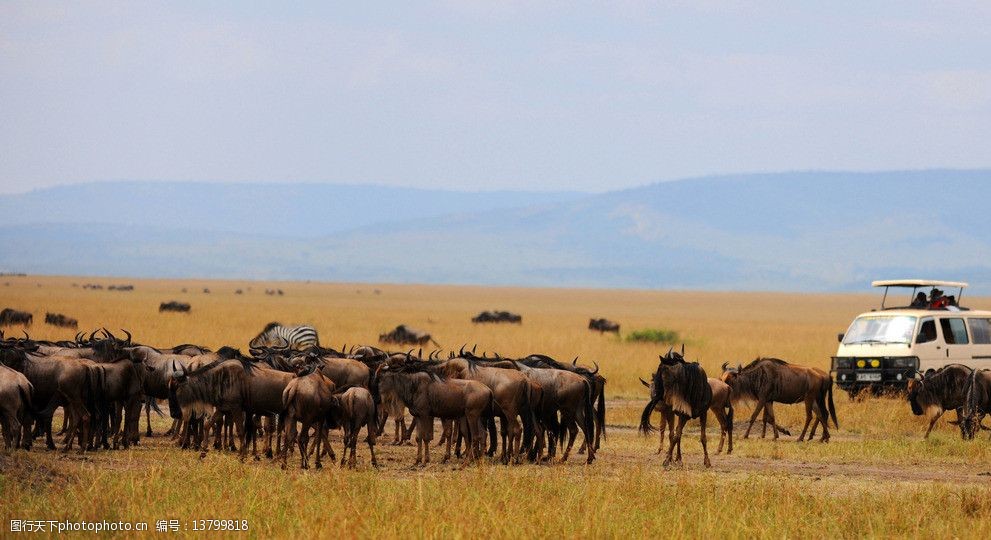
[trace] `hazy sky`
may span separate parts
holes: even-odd
[[[259,181],[322,181],[479,189],[514,188],[603,190],[692,175],[806,169],[868,169],[991,166],[991,2],[723,2],[699,0],[663,3],[520,2],[501,0],[492,2],[309,3],[191,2],[0,3],[0,192],[103,179]]]

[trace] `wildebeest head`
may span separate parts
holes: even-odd
[[[924,390],[924,375],[919,374],[919,378],[912,378],[908,380],[907,390],[908,389],[907,397],[914,415],[919,416],[923,415],[924,411],[919,402],[919,394]]]

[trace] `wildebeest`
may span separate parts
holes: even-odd
[[[80,443],[80,452],[85,452],[90,439],[91,417],[94,396],[99,392],[99,374],[93,369],[94,363],[89,360],[65,357],[46,356],[18,348],[5,347],[0,349],[0,362],[10,368],[23,374],[33,387],[34,391],[32,401],[38,412],[36,416],[40,428],[45,431],[49,448],[54,448],[51,433],[52,416],[57,406],[62,406],[68,422],[63,443],[65,452],[71,449],[73,438],[78,434]]]
[[[506,311],[483,311],[471,319],[473,323],[514,323],[521,324],[522,320],[521,315]]]
[[[570,364],[559,362],[548,356],[540,354],[532,354],[518,361],[530,367],[560,369],[575,373],[587,379],[592,386],[592,397],[595,408],[595,430],[594,449],[599,450],[601,440],[606,434],[606,414],[605,385],[607,381],[599,372],[598,366],[593,370],[578,365],[576,357]],[[585,449],[584,444],[578,453],[584,453]]]
[[[544,435],[548,439],[547,446],[549,457],[554,458],[557,444],[563,441],[567,433],[568,439],[561,461],[566,461],[572,448],[579,428],[583,434],[588,464],[595,459],[595,411],[593,405],[593,382],[587,378],[568,370],[542,365],[533,368],[522,361],[510,360],[502,360],[497,356],[497,361],[486,365],[519,370],[539,386],[540,399],[534,399],[532,392],[530,402],[536,416],[535,429],[536,440],[530,449],[531,459],[539,460],[544,446]]]
[[[315,443],[316,457],[315,466],[321,468],[321,443],[325,437],[328,417],[331,413],[333,402],[334,383],[320,372],[317,365],[313,363],[301,369],[297,376],[289,380],[282,394],[283,406],[285,410],[284,431],[284,444],[282,448],[282,467],[286,469],[288,455],[297,439],[296,423],[301,422],[301,430],[298,437],[299,450],[301,454],[301,469],[309,469],[308,456],[309,433],[311,428],[316,428],[316,438]]]
[[[61,327],[74,328],[78,328],[78,321],[75,319],[62,314],[54,313],[46,313],[45,322],[51,325]]]
[[[225,415],[233,415],[236,419],[243,416],[244,426],[240,435],[240,459],[245,460],[247,452],[248,435],[253,436],[255,431],[254,416],[284,415],[283,392],[295,375],[269,368],[241,355],[234,349],[230,359],[223,358],[187,373],[180,370],[173,376],[177,390],[185,386],[190,400],[210,404],[216,409],[207,425],[219,425]],[[271,431],[267,430],[264,453],[272,455]],[[207,445],[201,446],[201,457],[206,457]]]
[[[727,454],[731,454],[733,447],[733,426],[734,410],[732,404],[730,387],[721,380],[709,377],[707,381],[712,392],[712,398],[709,408],[716,418],[720,426],[720,441],[716,454],[721,453],[725,442],[728,437],[728,445]],[[674,422],[667,422],[671,417],[667,404],[661,399],[656,399],[663,390],[655,387],[654,383],[649,383],[641,378],[640,382],[650,391],[651,400],[657,402],[655,408],[661,415],[661,422],[659,428],[659,443],[657,454],[662,453],[665,430],[667,425],[670,439],[674,436]]]
[[[991,412],[991,370],[987,369],[973,370],[968,381],[964,404],[962,408],[962,417],[960,422],[961,434],[964,439],[973,439],[981,428],[988,429],[982,426],[982,418]]]
[[[349,467],[354,468],[356,464],[356,450],[358,435],[363,426],[366,430],[366,441],[369,447],[372,467],[378,466],[374,450],[377,432],[377,416],[375,401],[368,389],[361,387],[353,387],[333,396],[331,409],[335,423],[339,423],[343,431],[343,441],[344,449],[341,455],[340,467],[344,467],[346,462]]]
[[[600,318],[598,319],[590,319],[588,328],[591,330],[598,331],[601,333],[610,332],[618,334],[620,330],[620,324],[604,318]]]
[[[817,368],[793,365],[779,359],[771,358],[758,358],[746,366],[739,366],[735,369],[730,369],[724,364],[723,380],[732,388],[732,400],[757,402],[743,438],[748,438],[756,418],[768,404],[774,402],[788,404],[804,402],[806,409],[806,420],[798,441],[803,441],[814,416],[818,421],[814,426],[820,424],[824,427],[820,442],[829,441],[828,421],[831,416],[834,426],[838,426],[832,394],[833,382],[829,374]],[[770,416],[775,439],[779,436],[773,412]]]
[[[33,321],[33,316],[30,312],[21,311],[10,308],[4,308],[0,313],[0,326],[9,325],[17,325],[22,324],[29,327]]]
[[[393,330],[385,334],[379,334],[379,341],[383,343],[405,344],[416,345],[425,345],[431,341],[435,345],[440,346],[427,332],[400,324]]]
[[[920,374],[918,379],[914,378],[908,380],[908,393],[907,397],[914,415],[919,416],[926,415],[930,421],[924,437],[927,439],[935,424],[946,410],[957,410],[957,422],[961,423],[968,384],[972,369],[960,364],[949,364],[930,374],[924,375]]]
[[[401,364],[383,364],[378,368],[377,378],[384,380],[389,378],[398,396],[409,409],[416,423],[417,458],[414,465],[425,465],[429,463],[429,449],[433,434],[434,418],[458,421],[469,443],[465,457],[466,461],[480,458],[484,437],[483,417],[491,413],[493,406],[493,392],[484,384],[477,381],[448,378],[425,370],[420,362],[406,362]]]
[[[0,428],[3,434],[5,449],[9,450],[23,446],[28,446],[31,436],[31,418],[33,387],[23,374],[0,363]]]
[[[248,343],[250,348],[272,347],[287,348],[294,351],[302,351],[319,346],[319,338],[316,330],[313,326],[303,325],[284,326],[274,321],[267,324],[261,332]]]
[[[160,303],[159,312],[167,311],[176,312],[183,312],[187,313],[191,311],[191,304],[177,301],[169,301]]]
[[[662,358],[651,380],[652,397],[641,414],[640,431],[648,435],[653,429],[650,423],[650,415],[659,403],[663,402],[665,406],[662,410],[667,417],[666,422],[673,422],[676,416],[678,422],[670,440],[664,466],[671,464],[674,448],[678,448],[676,463],[681,463],[681,439],[684,426],[689,419],[699,418],[701,432],[700,439],[703,449],[705,467],[712,467],[707,450],[706,424],[707,413],[713,398],[712,390],[704,369],[697,363],[689,363],[669,355]]]
[[[130,291],[134,290],[134,286],[129,284],[127,285],[110,285],[107,290],[126,291]]]

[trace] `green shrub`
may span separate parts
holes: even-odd
[[[670,344],[672,345],[681,341],[678,332],[673,330],[648,328],[635,330],[628,334],[625,339],[632,342],[646,342]]]

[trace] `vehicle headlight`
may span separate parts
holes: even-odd
[[[835,358],[835,369],[848,369],[852,367],[853,363],[852,359],[848,358]]]
[[[863,368],[866,366],[866,362],[863,360],[858,360],[856,364],[858,368]]]
[[[871,367],[876,368],[880,367],[880,360],[876,359],[872,360],[870,362]]]
[[[913,368],[917,367],[916,365],[917,359],[913,357],[904,357],[900,358],[895,358],[891,360],[891,364],[893,368]]]

